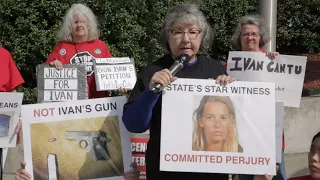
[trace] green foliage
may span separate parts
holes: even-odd
[[[306,0],[308,1],[300,0],[292,0],[288,1],[284,0],[279,1],[278,9],[279,13],[278,15],[277,48],[281,53],[292,54],[315,53],[319,53],[320,49],[320,0]]]
[[[209,53],[209,55],[218,60],[226,60],[229,50],[228,41],[232,34],[238,19],[245,14],[257,14],[258,0],[187,0],[183,1],[175,0],[95,0],[79,1],[71,0],[67,1],[63,0],[53,0],[49,1],[39,0],[3,0],[0,4],[0,42],[10,51],[26,82],[19,90],[25,92],[24,103],[36,103],[36,84],[35,69],[36,65],[44,62],[55,44],[59,25],[67,9],[74,3],[84,3],[90,7],[98,18],[101,32],[101,39],[107,43],[113,56],[132,56],[135,60],[138,71],[144,66],[160,57],[163,53],[158,41],[159,30],[162,24],[166,12],[176,4],[183,2],[195,2],[201,5],[201,7],[209,22],[215,30],[215,37],[213,46]],[[277,51],[287,54],[306,53],[319,53],[320,41],[320,25],[319,14],[320,0],[293,0],[289,1],[283,0],[278,0],[278,14]]]

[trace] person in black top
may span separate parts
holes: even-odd
[[[160,42],[166,54],[152,64],[144,68],[139,75],[134,88],[131,93],[127,103],[124,108],[123,121],[127,129],[131,132],[140,133],[150,129],[150,137],[146,154],[146,171],[148,180],[175,180],[188,178],[206,180],[228,180],[229,174],[200,173],[184,172],[165,172],[159,170],[161,123],[161,93],[154,93],[150,91],[154,84],[161,84],[165,87],[178,78],[209,79],[216,79],[216,83],[225,85],[235,80],[228,75],[221,63],[205,56],[201,56],[199,52],[205,52],[211,45],[213,37],[213,33],[211,28],[204,16],[197,6],[193,4],[181,4],[174,7],[166,16],[160,34]],[[175,78],[168,70],[173,63],[175,58],[182,54],[189,54],[190,60],[186,67],[177,73]]]

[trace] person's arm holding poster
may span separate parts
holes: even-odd
[[[276,56],[280,55],[279,52],[276,52],[269,51],[265,52],[266,56],[270,59],[273,60],[277,57]],[[263,50],[262,52],[264,52]]]
[[[57,69],[62,69],[62,63],[60,59],[59,58],[59,51],[61,48],[61,44],[59,43],[55,45],[54,49],[50,53],[47,59],[44,63],[44,64],[48,64],[55,67]]]

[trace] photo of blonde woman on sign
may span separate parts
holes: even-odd
[[[234,106],[231,100],[228,96],[210,96],[206,95],[202,97],[199,105],[196,109],[193,114],[194,128],[193,132],[192,149],[194,151],[205,151],[228,152],[243,152],[243,148],[241,146],[238,141],[238,135],[236,123],[236,115]]]

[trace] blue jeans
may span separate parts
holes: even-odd
[[[280,178],[275,177],[273,178],[278,180],[282,179],[280,180],[287,180],[286,177],[285,165],[284,158],[284,150],[282,150],[282,157],[281,162],[283,163],[279,164],[279,171],[277,172],[277,176],[279,177],[280,175]],[[254,175],[239,175],[239,179],[242,180],[253,180]]]

